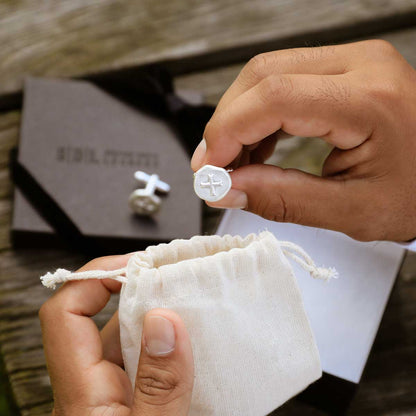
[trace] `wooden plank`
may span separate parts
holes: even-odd
[[[215,105],[219,99],[238,74],[243,67],[245,63],[238,63],[231,65],[223,66],[213,69],[208,69],[189,74],[185,74],[176,78],[175,83],[177,89],[188,89],[201,91],[204,95],[206,102]],[[388,41],[394,45],[398,50],[408,61],[412,66],[416,68],[416,28],[409,28],[402,30],[389,32],[373,36],[369,36],[365,38],[352,38],[347,42],[352,42],[365,39],[378,38]]]
[[[10,374],[9,378],[16,398],[19,409],[26,409],[28,410],[32,407],[36,407],[40,405],[51,403],[51,390],[49,377],[45,368],[31,370],[18,372]]]
[[[416,253],[411,253],[406,258],[401,270],[395,287],[388,305],[362,380],[350,409],[350,414],[375,415],[407,415],[414,414],[416,407],[415,385],[416,381]]]
[[[0,115],[0,122],[0,199],[11,196],[11,189],[8,168],[10,150],[17,145],[20,125],[20,111],[15,111]]]
[[[12,203],[10,199],[5,200],[0,199],[0,251],[11,247],[10,234],[11,213],[12,207]]]
[[[12,205],[11,201],[12,191],[12,187],[10,179],[8,166],[9,164],[9,154],[11,149],[17,145],[19,132],[20,116],[20,111],[15,111],[0,115],[0,251],[11,247],[10,235],[9,231],[11,218]]]
[[[86,262],[86,258],[81,255],[61,250],[33,250],[18,251],[6,251],[0,254],[0,259],[1,264],[0,277],[0,351],[4,358],[5,367],[9,377],[18,407],[27,411],[31,408],[49,410],[51,399],[51,391],[43,354],[41,333],[37,314],[41,304],[53,293],[40,285],[39,276],[48,270],[52,270],[61,264],[66,268],[76,269]],[[104,310],[94,318],[98,326],[102,327],[108,320],[117,308],[118,296],[114,296]]]
[[[246,59],[258,52],[285,47],[338,41],[414,24],[416,20],[416,0],[384,0],[382,6],[376,1],[352,0],[315,0],[312,7],[309,0],[284,1],[218,0],[205,1],[185,0],[134,2],[126,0],[72,0],[68,2],[25,0],[17,3],[10,1],[0,3],[0,93],[3,97],[2,106],[16,105],[16,93],[21,90],[23,78],[28,74],[55,77],[71,77],[124,68],[156,62],[165,62],[176,74]]]
[[[26,409],[22,409],[21,414],[21,416],[50,416],[52,411],[53,403],[49,402],[44,404]]]
[[[47,415],[50,411],[52,398],[42,350],[41,336],[37,316],[38,309],[51,293],[39,284],[38,276],[59,266],[74,270],[86,261],[85,256],[61,250],[43,250],[39,249],[11,251],[7,244],[0,247],[0,347],[15,397],[23,415]],[[416,253],[407,257],[401,270],[397,285],[390,301],[362,382],[350,410],[350,415],[409,414],[416,408],[416,400],[413,387],[416,383],[416,340],[414,336],[416,332]],[[0,114],[0,245],[2,236],[8,233],[10,225],[11,187],[7,173],[7,152],[17,141],[20,116],[18,112]],[[203,92],[209,102],[215,104],[243,66],[240,64],[183,76],[176,80],[177,87],[183,89],[197,89]],[[327,148],[317,140],[313,142],[296,139],[286,141],[285,148],[279,148],[275,161],[293,166],[307,167],[312,171],[317,171]],[[416,65],[416,50],[413,46],[416,33],[416,28],[383,36],[394,43],[410,62]],[[280,415],[300,414],[317,416],[323,413],[295,401],[291,401],[273,414]],[[97,324],[101,326],[116,308],[116,297],[103,314],[97,317]],[[214,222],[216,217],[212,210],[206,209],[204,216]],[[205,225],[207,232],[212,230],[212,222],[210,226]]]

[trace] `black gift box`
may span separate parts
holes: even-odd
[[[116,98],[101,88],[87,81],[48,80],[30,78],[25,83],[23,117],[18,157],[18,163],[30,178],[21,180],[22,189],[33,180],[43,193],[35,204],[32,187],[22,193],[18,186],[16,190],[12,229],[13,240],[17,246],[56,243],[56,227],[51,226],[54,220],[48,211],[60,213],[92,244],[98,243],[103,250],[114,253],[142,248],[150,244],[168,241],[175,238],[188,238],[201,232],[201,202],[194,194],[192,185],[193,177],[189,164],[189,153],[171,125],[159,117],[141,111]],[[139,187],[133,176],[136,170],[142,170],[150,174],[155,173],[164,181],[171,185],[171,192],[162,196],[162,207],[159,213],[152,217],[139,217],[129,209],[128,198],[131,192]],[[201,98],[191,94],[194,99]]]

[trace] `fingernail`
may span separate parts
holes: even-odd
[[[175,347],[175,332],[173,324],[167,319],[161,316],[153,315],[144,317],[143,334],[145,346],[147,353],[152,356],[162,356],[171,353]]]
[[[204,160],[207,148],[205,139],[203,138],[201,142],[198,145],[195,150],[191,160],[191,166],[194,171],[196,171],[202,167]]]
[[[209,203],[208,205],[219,208],[238,209],[243,209],[247,207],[248,203],[248,198],[245,192],[239,190],[231,189],[225,197],[219,201],[213,203]]]

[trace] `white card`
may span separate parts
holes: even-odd
[[[306,311],[316,338],[321,357],[323,371],[355,383],[359,382],[382,317],[386,304],[404,255],[405,249],[397,244],[386,242],[376,242],[366,243],[358,242],[341,233],[297,225],[272,222],[250,213],[238,210],[228,210],[224,215],[217,231],[218,235],[231,234],[244,236],[253,232],[257,233],[266,229],[274,234],[278,239],[291,241],[303,247],[319,266],[334,266],[339,273],[339,278],[328,283],[312,279],[297,264],[293,265],[303,297]]]

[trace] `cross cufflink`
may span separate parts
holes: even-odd
[[[231,188],[232,183],[231,181],[231,177],[226,169],[210,165],[205,165],[194,174],[194,189],[196,194],[202,199],[209,202],[213,202],[221,200],[228,193]]]
[[[206,182],[201,182],[200,185],[201,188],[209,188],[210,190],[210,195],[214,197],[218,196],[217,195],[216,191],[216,187],[220,187],[223,185],[223,181],[222,180],[218,180],[217,183],[214,178],[214,174],[208,174],[208,181]]]
[[[157,191],[164,193],[168,193],[171,189],[170,185],[160,180],[157,174],[150,175],[142,171],[136,171],[134,176],[139,183],[146,185],[145,188],[134,190],[129,197],[129,206],[137,215],[152,215],[159,211],[162,203],[161,199],[154,193]]]

